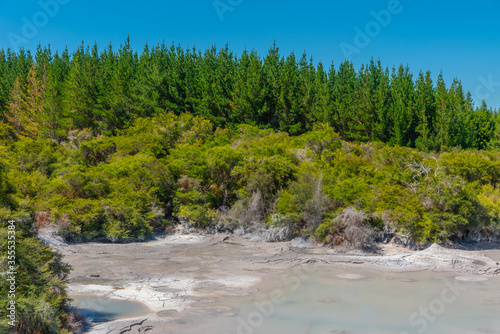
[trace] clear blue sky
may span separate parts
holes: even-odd
[[[24,1],[4,0],[0,5],[0,46],[6,48],[20,46],[34,51],[37,44],[51,44],[53,49],[62,49],[67,45],[71,52],[83,41],[92,44],[96,41],[102,50],[110,42],[117,47],[129,34],[134,48],[141,51],[146,41],[153,44],[163,41],[204,49],[213,44],[222,47],[227,43],[239,55],[243,49],[255,49],[263,56],[275,39],[284,56],[293,50],[299,54],[306,50],[308,54],[328,65],[333,61],[338,65],[348,53],[341,51],[341,45],[355,47],[356,51],[348,55],[357,67],[373,58],[380,59],[385,66],[408,64],[416,76],[420,69],[431,70],[435,79],[442,68],[447,85],[457,76],[478,100],[483,98],[494,108],[500,107],[500,4],[499,0],[455,1],[403,0],[397,5],[397,0],[329,1],[306,1],[222,0],[131,1],[61,0]],[[389,23],[385,15],[383,24],[377,23],[371,13],[387,9],[392,9]],[[365,33],[368,24],[369,40],[359,38],[356,43],[357,30]],[[60,2],[59,8],[49,7],[44,9],[39,3]],[[36,32],[25,27],[30,24],[37,24]],[[218,3],[219,13],[213,4]]]

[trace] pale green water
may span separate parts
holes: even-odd
[[[199,323],[205,323],[203,334],[222,333],[232,334],[319,333],[389,333],[434,333],[459,334],[500,333],[500,279],[492,278],[483,282],[460,282],[455,279],[455,274],[423,272],[398,274],[335,268],[329,267],[315,267],[315,271],[307,274],[302,270],[300,275],[290,272],[285,276],[274,277],[261,285],[262,294],[254,296],[254,300],[243,303],[232,301],[224,305],[240,308],[239,314],[231,317],[221,317],[217,319],[200,319]],[[341,279],[336,276],[343,273],[352,273],[364,275],[366,279],[354,280]],[[193,329],[178,328],[178,333],[194,333]],[[283,291],[283,298],[277,302],[271,302],[279,295]],[[194,318],[191,324],[197,322]]]
[[[87,294],[73,294],[69,296],[73,299],[72,305],[78,308],[81,314],[92,319],[93,322],[100,322],[109,321],[114,319],[138,316],[146,314],[148,312],[148,308],[143,303],[123,300],[112,299],[105,297]]]

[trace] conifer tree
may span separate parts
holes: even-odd
[[[96,46],[92,49],[92,54],[82,46],[77,51],[73,57],[68,75],[64,85],[64,98],[63,103],[64,113],[70,116],[74,127],[81,129],[87,128],[92,129],[99,134],[103,129],[106,130],[103,120],[104,112],[101,105],[101,82],[98,80],[102,78],[99,74],[98,70],[99,60]]]
[[[385,131],[387,114],[388,82],[384,76],[384,72],[379,61],[376,65],[373,58],[368,65],[362,67],[359,73],[360,79],[360,92],[359,105],[361,120],[366,126],[364,130],[364,137],[370,140],[382,140]]]
[[[449,145],[449,109],[448,94],[444,80],[442,70],[437,82],[435,102],[436,106],[436,118],[434,123],[435,141],[435,145],[438,150]]]
[[[337,89],[335,84],[337,72],[333,61],[329,68],[327,78],[327,83],[328,103],[328,107],[326,115],[326,120],[330,125],[335,126],[335,120],[338,116],[336,108],[337,107],[335,99],[335,90]]]
[[[9,100],[9,96],[12,86],[10,78],[12,74],[8,67],[9,63],[10,63],[3,49],[1,49],[0,52],[0,118],[5,119],[5,116],[8,111]]]
[[[24,126],[23,126],[26,121],[25,116],[24,96],[22,87],[19,78],[16,78],[14,85],[11,91],[9,101],[9,105],[8,109],[4,115],[7,120],[13,127],[18,133],[24,133]]]
[[[281,92],[281,69],[284,63],[283,59],[280,57],[279,50],[275,42],[264,59],[262,71],[263,71],[264,81],[264,90],[265,98],[264,96],[265,109],[261,112],[258,123],[262,125],[267,125],[273,128],[279,128],[280,124],[278,119],[275,117],[280,113],[277,109],[279,97]]]
[[[313,85],[314,85],[314,100],[311,117],[309,119],[310,122],[317,123],[328,123],[328,117],[330,102],[330,97],[328,83],[328,76],[325,70],[321,61],[320,61],[317,66],[315,73]]]
[[[298,85],[298,68],[296,62],[295,54],[292,52],[287,58],[282,68],[280,79],[280,88],[275,117],[279,122],[279,129],[282,131],[289,132],[293,134],[299,133],[301,129],[300,114],[297,97]]]
[[[246,123],[247,124],[256,124],[259,120],[260,115],[266,112],[264,101],[265,95],[264,78],[262,74],[262,62],[254,49],[249,53],[246,49],[239,60],[236,71],[234,87],[232,98],[232,111],[234,115],[232,122],[236,124]]]
[[[307,54],[304,52],[298,64],[298,69],[296,87],[297,112],[296,123],[300,123],[300,127],[295,128],[298,134],[312,129],[312,123],[315,118],[314,112],[316,96],[315,84],[316,70],[313,63],[313,58],[311,57],[307,60]]]
[[[416,130],[418,134],[418,138],[416,140],[416,147],[422,150],[426,151],[432,148],[433,143],[432,142],[433,126],[435,118],[435,112],[434,89],[430,71],[428,71],[424,74],[421,70],[416,83],[415,100],[414,106],[416,115],[418,118],[418,125]]]
[[[147,44],[138,61],[137,69],[137,73],[135,76],[130,88],[130,103],[134,111],[134,115],[141,117],[147,117],[159,113],[163,110],[160,105],[160,93],[163,77],[160,73],[159,65],[151,59],[151,58]]]
[[[37,76],[37,67],[35,63],[33,63],[28,75],[26,87],[24,91],[24,104],[23,102],[24,109],[22,118],[23,126],[26,135],[32,138],[37,138],[40,131],[40,119],[42,114],[45,96],[45,81],[45,75],[39,79]]]
[[[494,121],[494,117],[492,111],[488,107],[484,99],[481,106],[476,110],[474,114],[473,121],[475,131],[474,142],[473,144],[475,148],[480,149],[485,149],[488,145],[490,141],[494,134],[495,126]]]
[[[391,106],[390,115],[392,126],[391,137],[390,142],[397,145],[413,147],[417,136],[416,129],[418,120],[414,112],[413,103],[414,85],[411,73],[407,65],[405,68],[401,63],[397,71],[394,68],[391,77]]]
[[[465,127],[463,131],[462,147],[466,149],[474,147],[475,129],[473,125],[474,121],[474,104],[472,96],[470,92],[467,92],[465,100],[465,112],[464,117]]]
[[[68,131],[71,126],[71,121],[67,115],[63,114],[63,110],[61,88],[57,75],[54,68],[50,68],[47,74],[47,81],[45,87],[43,110],[41,112],[39,118],[41,132],[44,137],[60,141],[66,138]]]
[[[334,128],[345,138],[349,140],[363,140],[362,131],[365,126],[360,119],[357,104],[360,89],[359,88],[359,81],[356,72],[352,63],[346,60],[340,66],[336,75],[333,90],[333,95],[335,115],[333,121]]]
[[[377,116],[377,121],[373,129],[373,140],[378,140],[384,142],[388,142],[390,137],[390,126],[389,111],[391,94],[390,87],[390,83],[389,68],[383,69],[380,60],[378,60],[376,68],[370,67],[374,76],[375,88],[373,92],[373,105],[374,111]]]
[[[448,128],[450,140],[450,146],[457,147],[466,147],[466,140],[467,133],[465,129],[467,125],[468,112],[468,108],[466,99],[461,82],[457,79],[454,79],[449,89],[448,95],[450,100],[449,117],[450,126]]]

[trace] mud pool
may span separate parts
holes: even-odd
[[[91,319],[94,322],[104,322],[114,320],[120,318],[124,318],[140,316],[148,313],[149,309],[142,303],[133,301],[112,299],[106,297],[88,294],[71,294],[70,296],[73,300],[72,305],[78,308],[79,312],[84,316]]]
[[[196,333],[204,327],[204,334],[219,333],[236,334],[307,333],[311,334],[322,333],[395,333],[399,334],[424,333],[500,333],[500,278],[429,272],[395,273],[385,273],[363,270],[342,269],[323,266],[296,268],[281,275],[267,278],[259,287],[260,293],[244,302],[226,300],[217,306],[221,313],[215,319],[213,313],[217,308],[206,308],[207,315],[193,316],[172,322],[172,333]]]
[[[434,245],[422,251],[411,251],[393,244],[380,244],[376,253],[343,252],[302,241],[267,243],[250,241],[237,235],[218,234],[214,235],[173,235],[142,243],[116,244],[86,243],[54,246],[64,254],[65,260],[74,267],[69,279],[68,290],[75,295],[90,294],[104,297],[96,301],[85,297],[83,306],[94,317],[94,323],[88,331],[93,334],[136,333],[160,334],[304,333],[371,333],[411,334],[416,333],[496,333],[500,334],[500,245],[482,245],[482,249],[449,249]]]

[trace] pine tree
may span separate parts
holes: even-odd
[[[220,50],[217,55],[217,60],[215,68],[214,78],[217,89],[215,95],[215,101],[216,109],[220,111],[218,112],[224,120],[220,125],[225,126],[239,125],[231,123],[232,113],[231,100],[234,87],[234,81],[236,70],[236,66],[235,57],[232,51],[230,51],[229,47],[226,43],[225,47]]]
[[[45,90],[43,110],[42,111],[39,118],[40,122],[40,128],[41,132],[44,137],[60,141],[67,137],[68,131],[71,126],[71,121],[68,116],[63,113],[62,97],[61,90],[62,87],[53,67],[47,72],[47,81],[45,85]]]
[[[334,105],[335,115],[333,121],[334,128],[340,133],[342,137],[348,140],[366,140],[367,138],[363,136],[363,129],[367,126],[361,120],[357,104],[359,100],[360,84],[355,70],[352,63],[346,60],[340,66],[335,78],[332,96]]]
[[[287,58],[283,66],[280,77],[280,88],[275,117],[279,122],[279,130],[294,134],[299,133],[301,129],[300,114],[297,96],[298,86],[298,69],[293,51]]]
[[[373,104],[374,112],[377,116],[377,121],[375,126],[373,129],[373,140],[378,140],[384,142],[388,142],[390,139],[391,129],[389,113],[390,103],[391,98],[390,83],[389,68],[383,69],[380,60],[378,60],[376,69],[373,69],[373,74],[375,78],[376,87],[373,93]]]
[[[200,66],[196,69],[198,74],[199,82],[202,93],[197,99],[199,102],[193,104],[195,114],[204,117],[208,119],[218,126],[225,124],[227,122],[225,108],[225,102],[223,92],[223,88],[219,79],[219,62],[217,50],[215,46],[210,47],[212,48],[206,50],[201,61]]]
[[[164,44],[152,48],[149,59],[158,68],[158,72],[160,83],[158,87],[158,102],[160,108],[174,112],[176,114],[187,112],[194,113],[193,106],[201,102],[197,100],[197,88],[193,85],[200,84],[200,79],[196,70],[193,65],[193,57],[189,51],[185,54],[180,46],[176,48],[173,44],[168,48]]]
[[[103,133],[110,134],[116,129],[123,127],[128,121],[136,116],[133,104],[131,100],[131,95],[136,78],[138,57],[133,51],[131,47],[129,37],[121,46],[117,56],[113,51],[111,45],[100,55],[99,64],[97,68],[98,79],[97,83],[101,90],[100,95],[102,95],[101,101],[102,117],[102,127]]]
[[[388,85],[388,81],[381,66],[380,61],[376,64],[373,59],[372,59],[368,65],[362,67],[359,74],[360,78],[360,88],[359,107],[363,122],[366,125],[364,131],[364,137],[370,140],[383,140],[386,124],[387,113]]]
[[[483,99],[482,105],[475,111],[473,121],[475,132],[474,142],[473,144],[475,148],[480,149],[485,149],[493,138],[495,128],[493,112],[488,107],[485,101]]]
[[[102,123],[102,111],[99,100],[100,94],[100,90],[97,73],[97,60],[90,57],[89,53],[85,51],[81,48],[74,54],[70,69],[63,89],[63,104],[64,114],[69,115],[75,128],[80,129],[88,128],[92,129],[96,132],[100,132]]]
[[[328,83],[328,76],[323,67],[322,62],[319,62],[316,69],[314,79],[314,101],[312,110],[312,114],[309,119],[311,123],[328,123],[329,119],[329,115],[330,97]]]
[[[467,139],[466,140],[467,132],[465,128],[467,124],[468,112],[468,108],[466,99],[461,82],[455,78],[450,87],[448,94],[450,102],[450,113],[448,118],[450,125],[448,128],[450,141],[450,145],[456,147],[465,147]]]
[[[337,88],[335,83],[336,81],[337,72],[333,62],[332,63],[329,69],[327,79],[328,106],[326,115],[326,119],[327,123],[334,127],[335,127],[335,121],[338,117],[338,114],[336,108],[337,107],[335,99],[335,91]]]
[[[161,87],[163,77],[160,73],[159,65],[151,59],[151,56],[147,44],[138,61],[137,72],[130,88],[130,102],[134,115],[141,117],[148,117],[161,112],[163,110],[160,106],[160,85]]]
[[[390,140],[391,143],[397,145],[414,147],[417,135],[416,130],[418,120],[414,111],[413,105],[414,85],[411,73],[407,65],[405,68],[401,63],[397,71],[394,68],[391,78],[391,98],[392,96],[390,116],[392,121],[392,136]]]
[[[433,126],[435,118],[435,112],[434,89],[430,71],[425,72],[425,76],[421,70],[416,85],[414,111],[418,118],[418,125],[416,130],[418,134],[418,137],[415,144],[418,149],[426,151],[432,148],[432,140]]]
[[[436,118],[434,123],[435,141],[435,146],[437,150],[439,150],[445,147],[449,146],[450,141],[449,138],[449,108],[448,95],[442,72],[441,72],[438,78],[436,90],[435,104],[436,106]]]
[[[11,91],[9,102],[9,109],[5,116],[9,123],[11,123],[16,131],[25,136],[32,138],[37,138],[40,131],[40,118],[42,117],[42,113],[44,101],[45,87],[45,83],[37,78],[37,68],[35,63],[33,63],[27,76],[26,83],[23,88],[20,78],[17,78]]]
[[[275,42],[264,59],[262,71],[264,78],[263,86],[265,95],[264,100],[265,106],[259,116],[258,124],[271,127],[277,129],[280,125],[279,119],[275,116],[281,113],[277,110],[279,98],[281,91],[281,69],[284,63],[283,59],[279,56],[279,49]]]
[[[255,51],[249,52],[245,50],[240,58],[237,67],[232,98],[232,123],[239,124],[244,123],[257,125],[260,115],[266,112],[264,101],[265,95],[264,78],[262,72],[262,62]]]
[[[39,79],[37,76],[37,67],[35,63],[33,63],[28,75],[26,87],[24,91],[24,116],[22,116],[24,120],[23,127],[26,135],[32,138],[37,138],[40,131],[40,118],[42,117],[42,113],[45,100],[45,81],[45,75]]]
[[[24,87],[26,84],[28,75],[33,63],[34,62],[30,51],[26,51],[22,49],[18,53],[13,56],[12,66],[14,71],[14,78],[19,78],[21,86]]]
[[[16,78],[15,82],[10,94],[9,102],[9,106],[7,111],[4,116],[7,120],[13,127],[18,133],[24,133],[24,125],[26,122],[25,111],[24,98],[23,90],[19,78]]]
[[[467,92],[465,100],[464,124],[465,123],[463,131],[463,138],[462,147],[466,149],[474,146],[475,131],[474,124],[474,104],[472,96],[470,92]]]
[[[11,83],[9,79],[11,74],[8,67],[9,62],[5,53],[2,48],[0,51],[0,117],[5,118],[6,113],[8,112],[9,98],[9,93],[12,87]]]
[[[307,54],[304,52],[298,64],[298,70],[296,86],[297,113],[296,118],[296,124],[300,123],[300,128],[297,126],[295,130],[298,133],[302,133],[311,130],[315,117],[314,113],[316,96],[317,93],[315,89],[316,70],[313,64],[313,57],[307,59]]]

